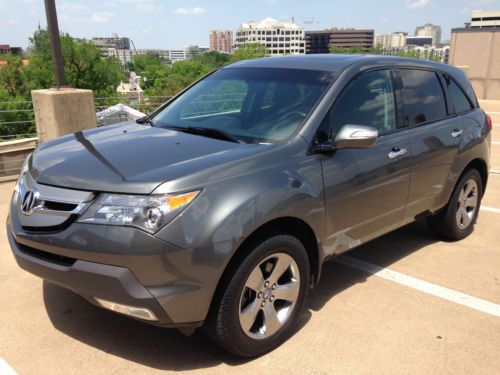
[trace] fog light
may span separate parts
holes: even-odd
[[[136,307],[116,303],[109,301],[104,300],[94,297],[97,303],[104,308],[120,313],[138,318],[145,320],[154,321],[158,321],[158,319],[152,311],[146,308]]]

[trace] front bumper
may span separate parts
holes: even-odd
[[[15,258],[21,268],[48,281],[69,289],[81,295],[94,304],[98,304],[95,298],[134,307],[145,308],[154,313],[157,319],[149,323],[167,327],[193,327],[200,326],[208,312],[213,295],[226,261],[220,252],[218,256],[214,256],[215,249],[211,247],[192,249],[182,249],[139,230],[133,228],[74,223],[62,231],[50,233],[29,232],[23,229],[12,210],[7,223],[8,238]]]

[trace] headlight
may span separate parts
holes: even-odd
[[[32,155],[32,153],[30,153],[26,158],[24,161],[19,174],[19,177],[16,184],[14,189],[17,194],[19,191],[19,186],[23,176],[28,170],[29,168],[29,160]]]
[[[78,221],[86,223],[126,226],[132,226],[140,228],[153,234],[177,215],[198,195],[200,191],[192,191],[194,192],[144,196],[113,194],[101,194],[97,200],[92,204]]]

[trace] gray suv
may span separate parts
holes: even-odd
[[[176,327],[188,335],[201,325],[219,345],[240,356],[255,356],[271,350],[288,338],[306,301],[309,289],[319,282],[323,262],[415,220],[426,217],[431,230],[445,240],[459,240],[472,233],[488,178],[491,120],[479,107],[471,85],[462,71],[449,65],[394,57],[325,55],[311,55],[245,61],[225,66],[192,85],[149,116],[134,122],[80,132],[41,144],[26,161],[13,195],[7,229],[11,248],[20,267],[48,281],[73,290],[91,303],[163,327]]]

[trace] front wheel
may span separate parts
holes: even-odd
[[[239,356],[248,357],[259,355],[274,349],[290,336],[295,322],[304,306],[309,286],[309,262],[307,252],[300,241],[289,235],[277,235],[262,241],[251,249],[250,252],[236,268],[228,283],[214,304],[206,326],[210,337],[227,350]]]
[[[464,174],[458,182],[448,204],[437,214],[428,218],[428,224],[431,231],[440,237],[452,241],[460,240],[471,234],[479,212],[483,190],[482,181],[480,174],[476,169],[471,169]]]

